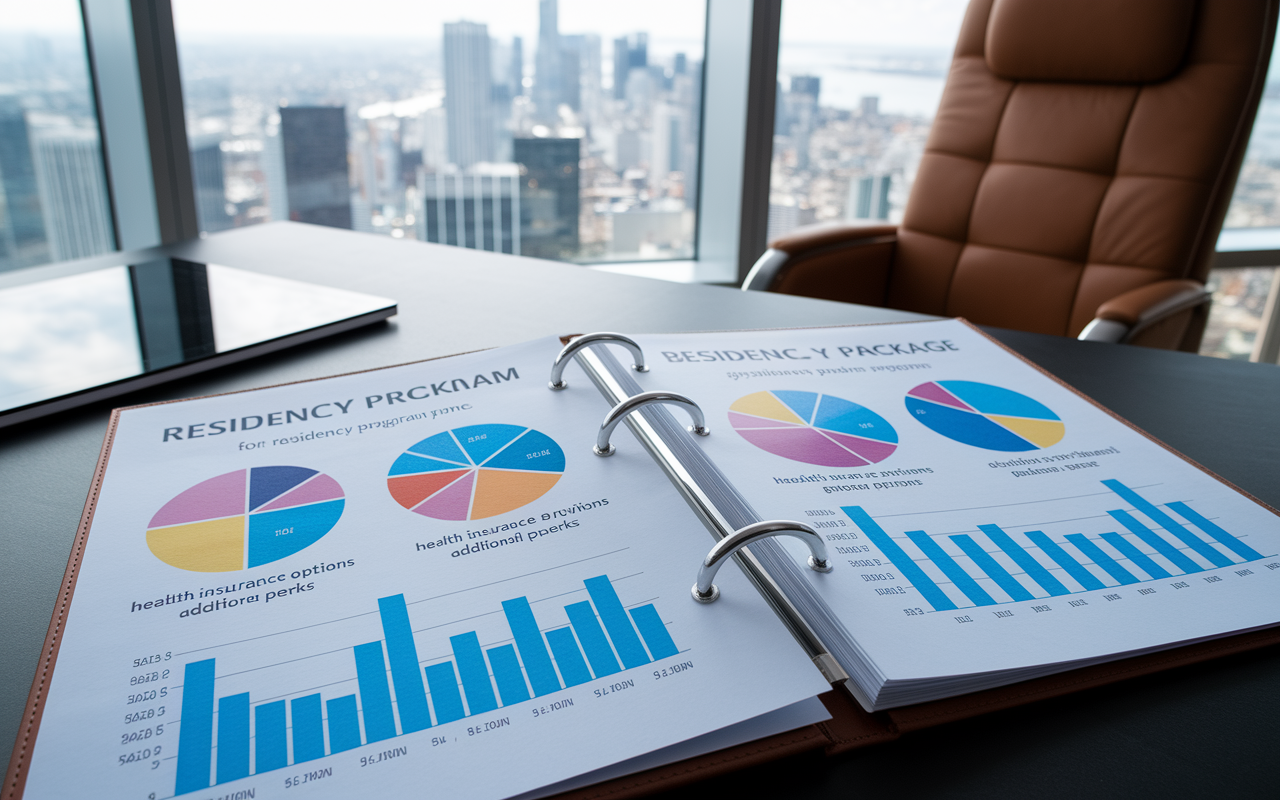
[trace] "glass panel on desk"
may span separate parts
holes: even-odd
[[[322,14],[301,0],[263,4],[240,0],[174,0],[174,11],[201,230],[209,232],[276,219],[289,219],[405,238],[574,262],[693,258],[705,3],[675,0],[623,5],[576,0],[488,0],[457,9],[446,5],[395,0],[326,5]]]
[[[86,257],[116,249],[106,184],[98,122],[91,88],[80,5],[74,0],[47,0],[39,3],[7,3],[0,17],[0,272],[57,261]]]
[[[942,91],[966,0],[905,0],[901,2],[806,0],[787,0],[783,5],[768,224],[770,241],[800,226],[817,222],[899,223]]]

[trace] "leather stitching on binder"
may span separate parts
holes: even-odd
[[[114,411],[110,417],[98,463],[87,499],[80,526],[74,541],[59,596],[42,651],[41,661],[34,679],[20,734],[15,746],[9,767],[4,788],[6,798],[17,798],[22,796],[30,760],[30,751],[42,716],[48,682],[54,667],[69,606],[73,596],[79,568],[90,529],[119,417],[119,411]]]

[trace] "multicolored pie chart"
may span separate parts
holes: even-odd
[[[1005,452],[1028,451],[1048,447],[1060,441],[1065,434],[1065,425],[1055,413],[1043,404],[1027,396],[1005,388],[984,383],[956,380],[946,380],[922,384],[909,391],[905,399],[907,409],[915,419],[937,433],[960,443],[985,449]]]
[[[344,491],[334,479],[313,469],[294,466],[269,466],[238,470],[203,481],[173,497],[151,518],[146,534],[147,546],[157,558],[172,566],[189,571],[224,572],[259,566],[293,555],[315,543],[335,526],[345,507]]]
[[[547,435],[527,427],[503,424],[486,424],[458,428],[431,436],[413,445],[392,464],[387,480],[391,496],[402,506],[424,516],[442,520],[475,520],[510,512],[538,499],[557,483],[565,469],[565,456],[559,445]]]
[[[760,449],[791,460],[820,466],[837,467],[862,467],[882,461],[896,450],[898,439],[896,431],[884,418],[864,407],[836,396],[812,392],[779,390],[757,392],[740,398],[729,407],[729,422],[738,434]]]

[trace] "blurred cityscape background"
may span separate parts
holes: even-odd
[[[624,5],[572,0],[475,0],[458,12],[408,0],[250,2],[246,0],[173,0],[199,224],[206,233],[283,218],[391,236],[587,264],[689,259],[695,256],[706,3],[693,0],[662,0]],[[900,222],[945,80],[964,0],[787,0],[783,6],[768,222],[769,239],[814,222]],[[116,248],[78,2],[48,1],[0,26],[0,271],[106,252]],[[1226,227],[1280,227],[1280,83],[1268,84]],[[1214,270],[1215,309],[1201,352],[1229,358],[1249,358],[1275,278],[1274,268]]]

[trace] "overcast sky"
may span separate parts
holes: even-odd
[[[487,23],[492,34],[503,39],[513,35],[536,36],[538,0],[468,0],[459,14],[460,3],[435,0],[172,0],[180,35],[265,35],[391,37],[439,36],[443,22],[464,19]],[[784,5],[784,36],[787,41],[937,47],[951,48],[966,0],[788,0]],[[559,0],[560,28],[564,33],[595,32],[607,38],[639,30],[648,31],[653,38],[701,39],[706,6],[697,0]],[[79,3],[74,0],[0,0],[0,30],[74,34],[79,26]]]

